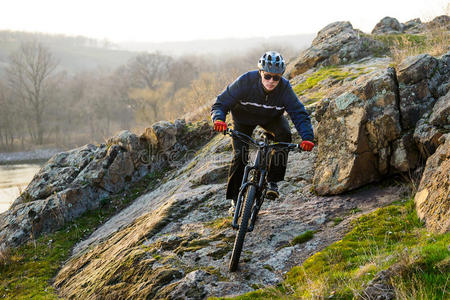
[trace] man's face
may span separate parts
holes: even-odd
[[[262,83],[265,89],[270,92],[271,91],[275,89],[281,80],[281,78],[282,74],[276,73],[272,73],[263,71],[259,71],[261,72]],[[275,81],[274,79],[274,75],[276,79],[278,76],[278,81]],[[265,79],[270,76],[271,78],[269,79]]]

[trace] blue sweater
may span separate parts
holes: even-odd
[[[274,90],[269,93],[265,93],[263,88],[261,79],[258,71],[251,71],[242,75],[225,89],[217,98],[211,109],[211,114],[213,121],[218,120],[225,121],[227,113],[230,111],[234,121],[245,125],[263,125],[268,123],[275,118],[282,116],[285,110],[288,113],[296,128],[303,140],[312,141],[314,138],[310,118],[304,107],[295,94],[288,80],[282,78],[280,82]]]

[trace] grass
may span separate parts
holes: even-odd
[[[434,56],[438,56],[444,54],[448,51],[448,46],[450,43],[450,35],[446,30],[437,28],[423,34],[399,34],[377,35],[370,36],[384,43],[389,49],[390,55],[394,61],[393,65],[398,66],[406,57],[426,53]]]
[[[362,293],[364,286],[379,272],[395,265],[397,270],[389,280],[397,299],[448,299],[449,291],[448,287],[450,270],[450,234],[436,235],[428,233],[416,215],[413,199],[379,209],[354,221],[353,228],[342,240],[335,243],[307,259],[302,265],[292,268],[287,274],[284,282],[278,286],[254,291],[237,297],[234,299],[354,299],[360,295],[364,300]]]
[[[303,233],[298,236],[297,236],[290,242],[291,246],[293,246],[297,244],[301,244],[306,242],[312,239],[314,235],[314,231],[308,230],[307,231]]]
[[[139,195],[145,191],[154,188],[157,180],[163,173],[151,173],[135,184],[131,190],[133,191],[125,196],[121,193],[106,199],[102,199],[100,208],[85,213],[78,219],[68,224],[62,229],[50,234],[42,236],[20,247],[4,250],[0,254],[0,299],[58,299],[57,294],[52,285],[52,279],[56,274],[63,263],[70,255],[72,247],[78,242],[90,234],[100,225],[116,213],[125,207]]]

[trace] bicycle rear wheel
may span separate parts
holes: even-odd
[[[247,232],[249,220],[251,215],[256,192],[256,188],[254,185],[250,185],[247,190],[246,193],[243,212],[241,219],[238,232],[237,232],[233,249],[229,266],[229,271],[233,272],[237,270],[239,260],[242,250],[245,236]]]

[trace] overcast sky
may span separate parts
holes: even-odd
[[[314,33],[333,21],[350,21],[355,28],[370,32],[379,20],[386,16],[392,16],[403,22],[418,17],[427,22],[434,16],[444,14],[449,4],[449,0],[310,0],[306,1],[260,0],[157,0],[128,0],[124,1],[110,0],[0,0],[0,29],[80,35],[100,39],[107,39],[113,42],[134,41],[160,42],[165,41],[181,41],[199,39],[209,39],[255,37],[268,37],[278,35],[287,35],[307,33]]]

